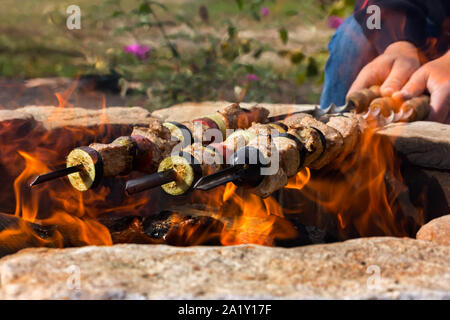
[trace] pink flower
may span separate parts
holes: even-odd
[[[328,21],[328,26],[329,28],[338,29],[340,25],[344,22],[344,19],[343,19],[339,17],[335,16],[331,15],[333,16],[329,16]]]
[[[270,11],[267,7],[262,7],[261,10],[261,15],[264,16],[265,16],[269,15]]]
[[[253,74],[248,74],[247,77],[247,81],[255,81],[253,82],[259,81],[259,79],[257,75]]]
[[[138,43],[134,43],[136,44],[129,45],[124,48],[124,50],[127,54],[128,53],[135,55],[139,60],[145,60],[148,56],[149,51],[150,53],[150,47],[148,46],[142,45]]]

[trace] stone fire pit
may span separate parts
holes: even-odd
[[[319,244],[287,249],[283,248],[246,245],[225,247],[205,246],[183,248],[160,245],[121,244],[109,247],[95,246],[63,249],[31,248],[0,258],[0,299],[258,299],[450,299],[450,218],[448,208],[450,201],[450,126],[434,123],[419,122],[410,124],[392,124],[379,133],[393,139],[396,149],[414,166],[420,167],[423,173],[437,181],[443,198],[447,200],[447,207],[443,206],[429,218],[440,217],[421,228],[416,239],[384,237],[363,238],[328,244]],[[83,109],[57,110],[53,107],[30,107],[14,110],[0,110],[0,142],[4,144],[11,139],[23,139],[37,128],[43,133],[59,135],[67,128],[87,128],[101,131],[103,122],[111,126],[107,134],[114,136],[128,133],[134,125],[145,125],[151,116],[180,121],[226,106],[226,102],[177,106],[151,114],[142,108],[108,108],[104,110],[87,110]],[[0,162],[0,173],[9,172],[3,175],[0,194],[10,191],[12,183],[23,167]],[[310,110],[312,106],[266,105],[274,114],[300,110]],[[14,205],[9,198],[0,197],[0,212],[14,213]],[[69,141],[62,149],[80,145],[81,141]]]

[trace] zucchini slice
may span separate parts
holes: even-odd
[[[67,157],[67,167],[82,165],[84,170],[68,175],[68,179],[74,188],[80,191],[86,191],[97,186],[101,180],[103,176],[103,165],[101,157],[99,153],[95,149],[88,147],[80,147],[71,151]]]
[[[227,127],[225,122],[222,116],[218,113],[214,113],[215,114],[208,115],[203,117],[206,118],[210,119],[216,123],[218,127],[222,134],[224,141],[226,138],[226,131]],[[233,128],[228,128],[231,129],[235,129]]]
[[[193,137],[191,132],[186,126],[182,124],[177,122],[172,121],[170,122],[164,122],[163,125],[164,126],[170,131],[171,135],[177,138],[182,144],[182,148],[183,148],[193,143]]]
[[[159,164],[158,172],[160,172],[172,169],[176,172],[176,180],[168,183],[161,186],[163,190],[167,193],[171,195],[180,195],[184,194],[189,191],[194,182],[198,176],[196,165],[185,156],[181,155],[173,155],[166,158]]]

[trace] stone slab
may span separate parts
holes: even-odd
[[[32,115],[36,121],[40,121],[47,130],[51,130],[63,127],[85,127],[89,128],[104,124],[117,125],[148,125],[151,118],[150,112],[143,108],[139,107],[110,107],[102,109],[68,108],[64,108],[51,106],[28,106],[15,111]]]
[[[450,246],[450,211],[449,214],[438,218],[434,219],[423,226],[421,228],[417,233],[416,238],[422,240],[430,241],[440,245],[446,245]]]
[[[192,102],[178,104],[168,108],[158,110],[153,112],[152,116],[165,120],[172,121],[189,121],[194,119],[217,111],[229,106],[232,102],[223,101],[211,102],[192,103]],[[240,106],[244,108],[250,108],[257,105],[257,106],[267,108],[270,112],[270,116],[279,115],[289,113],[297,112],[299,111],[306,112],[314,110],[315,106],[313,105],[280,104],[262,103],[240,103]]]
[[[404,238],[379,237],[375,238],[364,238],[326,245],[314,245],[289,249],[247,245],[223,247],[196,247],[180,248],[161,245],[118,245],[110,247],[88,247],[69,249],[28,249],[0,259],[0,299],[7,299],[436,299],[450,299],[450,246],[439,246],[430,242]]]
[[[413,164],[424,167],[449,170],[450,168],[450,125],[426,121],[417,121],[419,122],[390,124],[378,132],[378,133],[388,137],[393,143],[397,151],[401,152]]]

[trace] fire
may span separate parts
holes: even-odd
[[[17,178],[14,182],[14,191],[16,199],[16,204],[15,215],[23,217],[26,221],[34,222],[36,219],[38,208],[38,198],[34,195],[30,197],[26,198],[23,191],[24,187],[24,183],[28,178],[41,172],[45,172],[49,171],[48,167],[43,163],[36,158],[27,153],[22,151],[17,151],[25,160],[25,169]]]
[[[270,214],[270,210],[265,206],[265,202],[260,199],[256,196],[251,194],[245,194],[241,197],[234,193],[232,197],[227,200],[230,201],[234,204],[239,206],[240,212],[231,215],[232,224],[230,228],[224,228],[221,239],[222,244],[227,245],[246,243],[267,244],[272,244],[266,242],[271,241],[271,234],[272,228],[275,222],[276,216]]]
[[[225,189],[223,193],[223,202],[225,202],[232,197],[235,192],[237,188],[234,184],[230,183],[228,183],[225,187]]]
[[[103,114],[100,125],[90,128],[70,127],[53,130],[48,130],[39,125],[30,128],[25,132],[20,131],[15,123],[4,122],[0,128],[0,155],[2,160],[0,167],[4,184],[13,185],[15,205],[12,201],[12,193],[2,192],[1,199],[0,219],[2,223],[0,230],[0,255],[3,248],[7,247],[20,249],[26,247],[42,246],[51,247],[58,247],[88,245],[112,245],[110,231],[102,224],[97,221],[100,216],[108,214],[127,215],[140,215],[140,210],[148,201],[144,196],[124,199],[123,190],[116,190],[105,185],[85,193],[76,192],[67,180],[63,179],[31,189],[29,184],[35,176],[65,166],[65,157],[72,148],[88,144],[95,141],[108,142],[119,134],[127,133],[111,130],[106,113],[106,101],[103,96]],[[53,113],[49,115],[49,122],[57,120],[72,110],[68,101],[76,86],[76,83],[65,92],[56,95],[60,103]],[[14,215],[1,213],[14,211]],[[4,221],[11,221],[9,225],[4,225]],[[40,233],[41,227],[45,231]]]
[[[7,230],[1,233],[3,237],[17,237],[19,231],[23,233],[31,230],[24,227],[23,223],[28,222],[48,226],[57,226],[57,229],[49,239],[43,239],[35,234],[35,239],[38,239],[42,245],[62,246],[63,244],[78,245],[84,245],[88,244],[99,245],[111,245],[112,241],[108,230],[94,219],[100,212],[95,212],[94,201],[102,199],[104,193],[100,192],[94,196],[91,194],[84,197],[80,194],[74,193],[67,184],[62,187],[57,189],[44,186],[38,190],[30,190],[28,186],[30,178],[40,173],[50,171],[48,167],[38,159],[30,154],[19,150],[19,154],[25,159],[25,168],[22,173],[18,176],[14,182],[14,191],[16,199],[16,205],[15,216],[22,218],[22,224],[19,229]],[[52,212],[41,212],[49,208]],[[47,202],[51,199],[51,205]]]
[[[266,199],[261,198],[244,190],[239,189],[233,183],[229,183],[223,188],[219,188],[215,191],[210,192],[205,198],[205,193],[195,192],[190,200],[194,203],[202,202],[206,204],[207,208],[211,208],[211,217],[223,222],[224,226],[220,235],[220,241],[222,245],[252,244],[267,245],[274,245],[277,240],[281,240],[293,238],[297,237],[297,230],[285,219],[282,207],[275,198],[271,197]]]
[[[203,244],[217,235],[222,245],[231,245],[249,243],[263,245],[275,245],[281,240],[295,239],[300,234],[289,218],[296,215],[304,225],[313,225],[336,234],[340,240],[358,236],[385,235],[408,235],[408,226],[400,219],[399,207],[396,201],[399,194],[398,188],[389,188],[386,177],[402,183],[399,168],[391,145],[376,135],[374,129],[370,129],[360,137],[360,143],[354,153],[345,159],[340,159],[324,172],[314,172],[306,167],[290,180],[284,190],[264,200],[230,183],[209,193],[195,192],[188,198],[191,203],[203,204],[208,208],[205,212],[213,218],[223,222],[223,228],[219,235],[211,233],[210,229],[200,230],[196,225],[186,224],[176,229],[180,243]],[[136,215],[147,211],[150,204],[147,196],[124,198],[106,185],[84,193],[74,191],[68,182],[63,180],[40,186],[31,192],[27,187],[32,177],[50,170],[45,163],[52,163],[57,156],[48,149],[39,147],[32,152],[18,150],[18,154],[24,161],[26,166],[14,182],[14,192],[16,199],[15,216],[24,219],[17,227],[0,232],[1,239],[19,239],[35,245],[61,247],[69,245],[112,245],[112,239],[109,230],[97,221],[98,217],[111,214]],[[58,226],[51,234],[44,239],[29,226],[27,222],[45,226]],[[172,222],[177,225],[176,216]],[[118,197],[120,201],[113,202]]]
[[[411,223],[403,216],[398,200],[403,184],[398,161],[391,144],[377,135],[375,128],[370,128],[360,136],[357,148],[345,159],[338,158],[332,166],[318,172],[305,168],[292,178],[284,189],[268,198],[263,199],[231,183],[210,192],[195,192],[182,199],[184,207],[189,204],[202,205],[199,215],[207,215],[223,223],[222,230],[201,227],[191,223],[183,223],[179,216],[174,216],[172,222],[178,245],[201,245],[216,237],[222,245],[233,245],[249,243],[263,245],[276,245],[284,240],[295,239],[301,231],[294,222],[294,218],[304,226],[315,226],[330,233],[340,240],[361,236],[387,235],[406,236],[411,234]],[[104,112],[101,125],[92,129],[67,128],[56,133],[44,130],[40,127],[32,128],[24,135],[19,134],[7,125],[0,130],[2,164],[10,176],[18,177],[13,181],[15,200],[14,216],[7,216],[17,219],[10,227],[0,231],[0,241],[13,246],[37,246],[58,247],[88,245],[109,245],[113,243],[110,231],[97,218],[110,215],[129,216],[149,215],[157,207],[161,209],[171,208],[178,200],[167,201],[160,195],[147,193],[132,197],[125,197],[119,178],[112,181],[106,181],[96,189],[81,193],[73,189],[65,179],[38,186],[31,192],[28,185],[33,177],[64,165],[64,158],[72,148],[88,144],[96,140],[103,143],[111,141],[119,136],[108,124],[105,99],[103,98],[102,107]],[[74,88],[70,88],[68,92],[59,95],[60,105],[52,116],[56,120],[60,115],[68,112],[68,100]],[[423,216],[418,216],[415,223],[423,223]]]
[[[399,195],[407,190],[403,183],[400,171],[400,161],[394,152],[392,144],[376,134],[376,127],[371,127],[360,136],[358,147],[347,157],[337,159],[332,166],[317,172],[306,168],[290,179],[284,190],[266,199],[262,199],[229,183],[223,188],[207,193],[195,193],[191,200],[194,203],[207,203],[212,212],[213,217],[224,222],[224,227],[220,239],[222,245],[233,245],[247,243],[266,245],[274,245],[280,240],[293,239],[298,236],[298,231],[291,222],[291,217],[297,217],[304,226],[314,226],[327,231],[336,238],[343,240],[355,237],[384,235],[391,236],[410,236],[414,227],[399,205]],[[415,226],[420,226],[424,219],[421,210],[415,220]]]
[[[70,244],[71,246],[94,245],[112,245],[112,242],[110,234],[106,227],[93,219],[82,219],[63,211],[57,211],[49,218],[42,221],[43,224],[48,225],[57,225],[60,233],[63,235],[64,242]]]
[[[339,223],[340,227],[343,229],[344,229],[346,225],[343,220],[342,216],[339,212],[337,215],[337,216]]]
[[[62,237],[59,233],[55,233],[48,237],[43,234],[39,235],[33,227],[24,220],[11,220],[6,229],[0,232],[0,241],[2,244],[0,251],[1,255],[8,253],[12,253],[24,248],[24,243],[29,247],[62,247],[63,245]],[[5,217],[14,217],[10,215],[2,215],[2,221],[4,224]]]
[[[403,191],[398,185],[404,186],[400,171],[398,158],[395,156],[392,144],[376,134],[375,128],[371,128],[361,135],[358,147],[350,156],[335,163],[333,167],[325,172],[312,173],[310,181],[301,187],[300,194],[308,200],[314,202],[318,207],[317,218],[311,217],[310,222],[319,227],[326,229],[330,223],[336,225],[336,233],[340,239],[346,239],[357,236],[373,236],[377,235],[408,236],[410,232],[406,217],[402,215],[398,202],[399,193]],[[296,213],[300,208],[301,204],[295,204],[284,211],[286,213]],[[392,188],[392,182],[396,182],[398,187]],[[418,217],[419,223],[423,223],[423,217]],[[297,179],[296,184],[300,184]]]
[[[288,189],[295,189],[300,190],[310,181],[311,175],[310,169],[306,167],[298,173],[295,177],[295,182],[291,180],[285,188]]]

